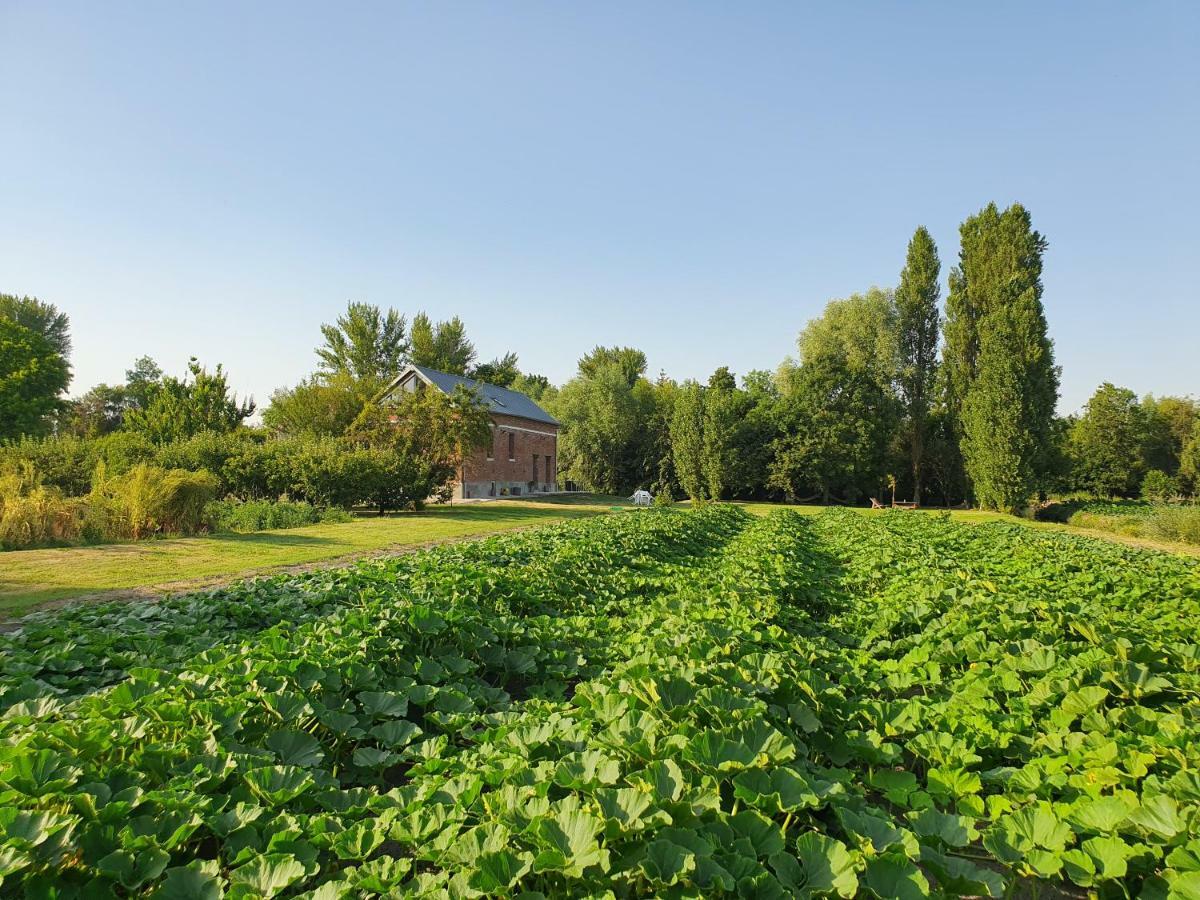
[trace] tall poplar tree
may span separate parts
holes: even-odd
[[[937,370],[938,335],[939,328],[940,264],[936,246],[929,232],[923,226],[917,228],[908,246],[906,262],[894,295],[898,335],[898,384],[909,428],[909,441],[913,480],[913,501],[920,503],[923,481],[922,461],[928,432],[928,420]]]
[[[994,203],[962,223],[959,266],[951,273],[943,361],[947,371],[948,406],[961,438],[964,461],[977,501],[985,508],[1015,510],[1038,487],[1051,464],[1053,448],[1052,431],[1059,379],[1042,303],[1042,257],[1048,243],[1033,227],[1029,212],[1018,203],[1001,212]]]
[[[704,389],[696,381],[688,381],[683,384],[675,395],[673,412],[670,427],[670,434],[675,472],[680,486],[686,495],[696,503],[702,502],[705,498],[706,481],[704,467]]]

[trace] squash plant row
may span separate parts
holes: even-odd
[[[838,510],[811,519],[783,511],[755,521],[733,508],[693,512],[646,511],[440,550],[332,575],[336,598],[298,623],[214,627],[207,651],[177,654],[150,641],[110,668],[100,641],[73,681],[45,668],[5,687],[31,696],[13,700],[0,726],[0,891],[31,896],[304,897],[417,896],[990,896],[1038,894],[1194,898],[1200,891],[1200,756],[1198,750],[1200,572],[1192,562],[1014,527],[969,527],[914,513],[869,518]],[[316,578],[272,581],[281,596],[320,584]]]
[[[587,585],[633,583],[640,569],[665,553],[699,553],[707,549],[705,534],[694,528],[664,528],[662,521],[619,517],[605,521],[593,520],[450,546],[342,569],[266,578],[208,592],[179,595],[154,603],[113,602],[81,605],[25,617],[19,630],[0,636],[0,713],[11,707],[54,709],[62,700],[122,681],[132,667],[167,668],[183,664],[202,650],[243,639],[282,623],[290,627],[327,616],[339,608],[376,597],[388,598],[416,593],[438,602],[468,596],[478,600],[513,588],[512,603],[570,595]]]

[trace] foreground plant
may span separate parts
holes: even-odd
[[[734,509],[712,507],[693,513],[659,510],[592,520],[325,574],[274,580],[216,595],[211,621],[198,601],[178,601],[132,643],[85,639],[54,667],[55,628],[80,627],[82,611],[42,617],[8,641],[0,752],[0,888],[33,896],[273,897],[448,896],[995,896],[1041,892],[1154,897],[1195,897],[1200,877],[1198,750],[1200,568],[1185,560],[1010,526],[961,527],[933,517],[828,513],[813,521],[785,512],[757,521]],[[261,621],[233,616],[231,605],[269,599]],[[115,607],[86,622],[89,636],[121,621]],[[170,652],[191,628],[205,642]]]

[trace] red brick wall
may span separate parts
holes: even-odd
[[[503,489],[519,488],[522,495],[529,492],[528,482],[534,481],[533,466],[533,455],[537,454],[538,459],[535,491],[557,490],[557,426],[510,416],[493,415],[493,458],[489,460],[487,451],[479,451],[466,461],[463,468],[463,478],[454,496],[482,497],[489,496],[492,482],[496,482],[496,496],[501,495]],[[546,458],[551,457],[552,470],[547,477]],[[513,440],[512,460],[508,449],[510,433]]]

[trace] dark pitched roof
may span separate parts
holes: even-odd
[[[422,366],[411,365],[407,367],[416,371],[427,381],[446,394],[451,394],[459,385],[478,392],[487,404],[491,413],[523,418],[557,426],[558,421],[547,413],[529,397],[519,392],[462,376],[443,372]],[[403,373],[396,381],[403,377]]]

